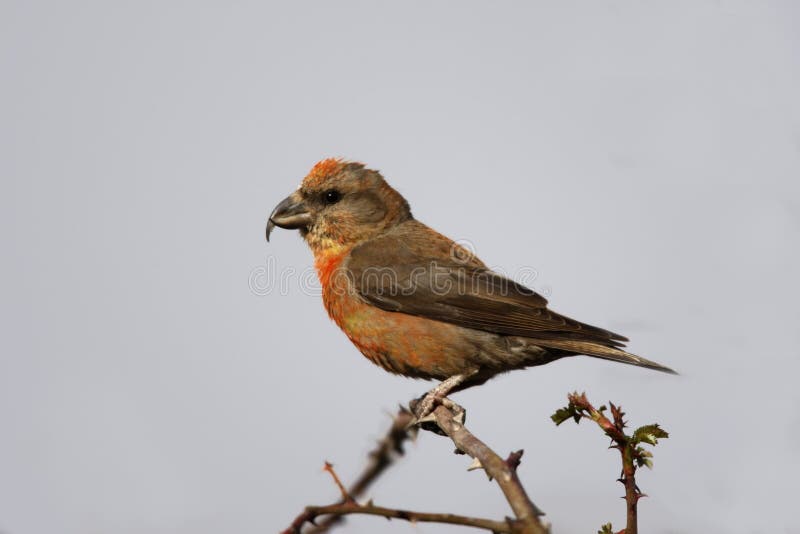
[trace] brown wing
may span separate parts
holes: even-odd
[[[534,291],[490,270],[479,260],[453,251],[454,243],[412,219],[385,236],[370,241],[354,249],[347,264],[349,275],[361,297],[370,303],[384,310],[421,316],[483,331],[543,340],[552,339],[582,341],[597,343],[610,347],[621,347],[626,338],[609,331],[581,323],[547,309],[547,300]]]

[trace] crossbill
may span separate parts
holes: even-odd
[[[267,241],[274,227],[297,229],[312,251],[326,312],[365,357],[387,371],[409,377],[441,381],[418,406],[417,416],[423,416],[450,393],[483,383],[500,373],[545,364],[567,356],[586,355],[672,373],[667,367],[624,350],[625,336],[571,319],[549,309],[547,300],[536,292],[492,271],[468,250],[415,219],[405,198],[388,184],[378,171],[366,168],[364,164],[329,158],[316,164],[295,192],[278,204],[269,217],[266,230]]]

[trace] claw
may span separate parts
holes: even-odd
[[[436,418],[432,412],[418,419],[418,424],[426,423],[427,422],[436,422]]]
[[[460,425],[464,425],[466,417],[466,410],[461,406],[456,403],[445,397],[439,400],[441,404],[451,410],[454,414],[453,420]]]
[[[426,415],[422,417],[413,417],[411,421],[406,425],[405,430],[409,430],[417,426],[419,426],[425,423],[436,423],[436,419],[433,413],[431,412]]]

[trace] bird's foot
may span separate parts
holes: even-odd
[[[424,395],[418,399],[411,401],[410,406],[411,410],[415,417],[407,427],[419,426],[426,430],[430,430],[441,435],[445,435],[438,426],[433,417],[433,412],[437,405],[440,404],[448,408],[454,412],[454,420],[460,424],[464,424],[466,412],[462,407],[446,398],[448,394],[477,372],[476,370],[471,370],[470,372],[451,376],[443,381]]]
[[[439,392],[432,390],[419,398],[411,401],[409,406],[414,416],[407,426],[407,429],[417,426],[425,430],[428,430],[440,435],[446,435],[439,427],[433,412],[438,405],[444,406],[453,412],[453,420],[460,424],[464,424],[466,417],[466,410],[462,407],[448,398],[441,395]]]

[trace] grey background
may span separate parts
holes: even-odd
[[[800,532],[796,508],[800,445],[797,278],[800,267],[800,79],[798,3],[768,2],[345,3],[7,2],[0,3],[0,232],[3,252],[0,311],[0,531],[10,534],[79,533],[265,533],[283,529],[304,504],[332,502],[338,492],[320,468],[326,458],[351,480],[395,408],[431,385],[388,375],[362,358],[328,319],[308,277],[311,255],[297,236],[278,231],[269,246],[262,237],[266,216],[319,158],[346,156],[378,168],[410,200],[416,217],[451,237],[470,240],[483,260],[512,274],[526,266],[539,272],[532,286],[548,293],[554,309],[632,337],[631,350],[680,369],[680,378],[581,357],[505,376],[455,398],[469,409],[470,427],[502,453],[525,447],[521,477],[558,532],[593,532],[609,519],[620,529],[625,517],[616,456],[595,427],[553,426],[548,417],[571,390],[587,390],[592,400],[621,402],[634,423],[661,422],[673,435],[656,449],[655,470],[641,473],[641,522],[645,532]],[[370,493],[378,504],[499,517],[510,512],[498,492],[442,439],[426,434]],[[454,528],[361,518],[350,521],[347,532],[455,532]],[[291,275],[285,287],[261,296],[250,287],[267,269]]]

